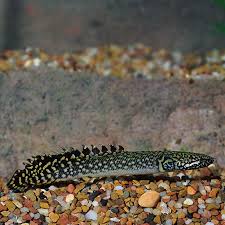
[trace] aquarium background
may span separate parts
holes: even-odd
[[[140,0],[112,0],[102,1],[98,0],[56,1],[49,0],[31,1],[6,0],[0,2],[0,13],[1,17],[0,26],[0,30],[2,34],[0,38],[0,48],[19,48],[27,46],[40,47],[53,53],[85,48],[89,46],[97,46],[111,43],[125,45],[140,42],[154,47],[154,49],[163,48],[171,50],[178,49],[184,51],[202,51],[224,46],[224,37],[221,33],[216,31],[216,24],[224,22],[224,8],[219,4],[220,0],[179,1],[179,0],[170,1],[160,0],[156,1]]]

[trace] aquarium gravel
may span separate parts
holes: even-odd
[[[69,224],[90,225],[105,224],[129,225],[136,224],[149,225],[158,224],[176,224],[180,225],[185,224],[196,225],[205,224],[209,225],[218,224],[225,224],[225,194],[224,189],[225,183],[223,171],[221,176],[215,176],[216,171],[215,167],[210,169],[206,168],[198,170],[191,170],[180,173],[171,172],[163,177],[159,176],[149,179],[106,178],[93,181],[88,178],[77,184],[73,183],[68,184],[62,187],[51,186],[45,189],[37,189],[29,190],[24,193],[14,193],[9,191],[3,182],[1,182],[0,213],[0,224],[20,224],[27,225],[48,224],[52,225],[57,224],[64,225]]]
[[[168,78],[173,77],[190,80],[203,79],[208,79],[212,78],[222,80],[225,78],[225,51],[215,49],[204,54],[190,53],[183,53],[179,51],[168,51],[164,49],[154,50],[151,47],[140,44],[130,45],[126,47],[111,44],[111,45],[99,47],[94,47],[72,52],[68,52],[60,54],[49,54],[45,51],[41,49],[28,47],[23,50],[7,50],[1,53],[0,58],[0,71],[5,72],[13,70],[27,70],[45,65],[52,68],[57,68],[72,72],[77,71],[90,71],[98,74],[101,76],[115,76],[121,78],[143,77],[149,79],[164,77]]]

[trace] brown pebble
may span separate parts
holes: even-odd
[[[201,215],[197,213],[193,213],[193,217],[198,219],[202,216]]]
[[[219,209],[220,207],[220,205],[218,204],[211,203],[207,205],[206,208],[206,209],[210,211],[210,210],[215,209]]]
[[[143,207],[155,207],[159,201],[160,200],[160,196],[158,192],[154,191],[149,191],[140,196],[139,201],[138,199],[138,204]]]
[[[191,213],[197,212],[198,208],[196,205],[192,205],[188,207],[188,212]]]
[[[40,207],[46,209],[50,208],[49,207],[49,204],[46,202],[40,202]]]
[[[60,217],[57,223],[61,225],[65,225],[69,224],[69,222],[68,215],[65,213],[63,213]]]
[[[142,187],[138,187],[136,190],[137,193],[141,195],[142,194],[144,194],[144,188]]]
[[[202,215],[202,217],[207,218],[209,219],[211,216],[211,212],[205,209]]]
[[[161,219],[159,215],[156,215],[153,221],[157,224],[161,224]]]
[[[196,190],[194,187],[190,186],[188,186],[187,189],[187,194],[191,195],[195,195],[197,191]]]
[[[185,223],[186,222],[182,219],[178,219],[177,221],[177,225],[184,225]]]
[[[3,206],[0,202],[0,213],[2,211],[6,211],[7,209],[7,208],[4,204]]]
[[[49,218],[53,221],[51,222],[55,222],[53,223],[57,222],[59,219],[59,215],[53,212],[50,212],[49,214]]]
[[[219,213],[219,211],[215,209],[213,209],[210,211],[212,216],[217,216]]]
[[[215,198],[216,197],[218,192],[219,192],[219,189],[218,188],[214,188],[210,191],[209,196],[211,198]]]
[[[67,192],[71,193],[72,194],[74,192],[75,188],[76,187],[72,184],[69,184],[67,187]]]
[[[25,221],[30,221],[32,219],[30,215],[28,214],[26,214],[22,216],[22,219]]]
[[[186,216],[184,212],[179,212],[178,215],[178,219],[182,219],[186,217],[184,216]]]

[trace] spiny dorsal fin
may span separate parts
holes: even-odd
[[[117,145],[109,145],[108,147],[104,145],[103,145],[100,147],[99,147],[92,145],[90,146],[82,145],[82,149],[81,150],[75,149],[71,147],[72,148],[66,149],[64,147],[64,150],[65,154],[67,152],[73,153],[76,157],[83,157],[87,156],[102,155],[111,154],[120,152],[124,151],[124,149],[121,145],[115,146]]]
[[[63,151],[62,152],[57,154],[41,155],[32,156],[32,158],[27,159],[27,161],[23,163],[24,166],[28,168],[28,167],[33,165],[35,163],[45,162],[45,160],[55,159],[56,158],[61,159],[59,158],[64,157],[68,159],[73,158],[87,158],[91,156],[113,154],[124,151],[124,148],[120,145],[109,145],[108,147],[104,145],[103,144],[100,148],[93,145],[90,146],[90,147],[83,145],[83,148],[80,150],[72,148],[74,147],[66,148],[62,148]]]

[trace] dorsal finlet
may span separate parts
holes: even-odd
[[[42,161],[47,157],[53,157],[56,155],[64,155],[69,154],[70,157],[72,157],[70,155],[73,154],[73,157],[78,158],[93,156],[102,155],[113,154],[118,153],[124,151],[124,148],[120,145],[114,145],[110,144],[109,146],[101,145],[101,148],[96,147],[98,146],[92,145],[90,146],[92,147],[85,146],[87,145],[82,145],[82,150],[79,150],[72,147],[66,148],[68,147],[62,147],[62,152],[51,155],[51,154],[45,155],[47,154],[42,155],[38,155],[32,156],[33,157],[27,159],[27,161],[22,164],[26,167],[32,166],[31,165],[36,161]]]

